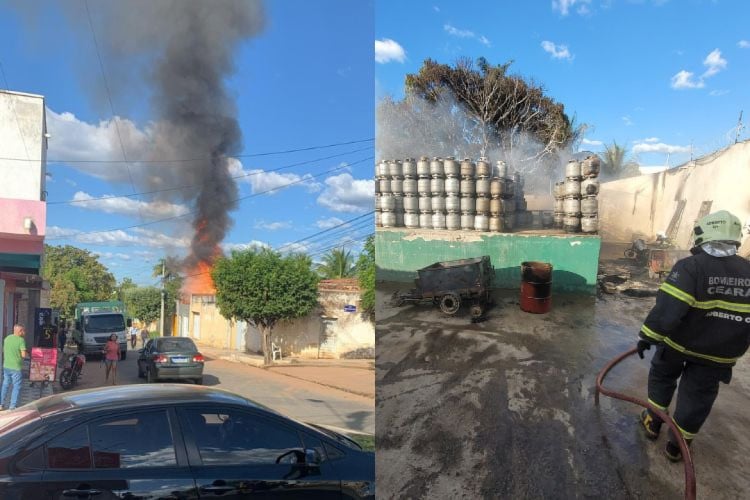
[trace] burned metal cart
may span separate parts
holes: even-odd
[[[491,300],[490,294],[491,282],[494,274],[489,255],[476,258],[438,262],[417,271],[418,277],[415,281],[416,288],[412,289],[408,294],[393,294],[398,306],[408,302],[417,302],[432,300],[434,304],[439,305],[442,312],[448,315],[453,315],[459,310],[462,301],[471,302],[470,311],[472,318],[478,318],[482,316]]]

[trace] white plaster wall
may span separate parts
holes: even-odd
[[[692,229],[699,213],[702,201],[713,201],[710,211],[727,210],[738,216],[743,223],[750,220],[750,151],[750,141],[744,141],[714,154],[697,160],[695,164],[658,173],[629,178],[602,184],[599,202],[600,233],[604,241],[619,242],[628,242],[637,237],[642,237],[649,241],[655,238],[656,233],[667,229],[680,199],[687,200],[677,232],[677,244],[682,248],[690,248]],[[750,244],[746,238],[740,253],[746,253]]]
[[[34,161],[0,160],[0,198],[34,200],[42,199],[42,192],[46,190],[46,137],[44,99],[40,96],[0,91],[0,153],[0,158],[8,158],[29,159]]]

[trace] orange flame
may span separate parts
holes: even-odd
[[[186,278],[183,284],[181,292],[186,298],[192,295],[216,295],[216,290],[215,285],[210,274],[213,268],[213,264],[222,253],[219,246],[215,246],[209,259],[200,260],[195,267],[186,270]],[[201,220],[196,225],[196,233],[195,237],[199,242],[204,243],[208,241],[208,236],[205,232],[208,222],[207,220]]]

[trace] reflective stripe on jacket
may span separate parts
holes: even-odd
[[[738,256],[716,258],[698,250],[697,254],[678,261],[658,291],[655,305],[648,315],[639,334],[642,338],[656,342],[662,342],[690,359],[700,363],[725,366],[732,365],[747,351],[750,340],[750,262]]]

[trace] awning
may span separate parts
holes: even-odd
[[[41,256],[33,254],[0,253],[0,271],[39,275],[40,268],[41,266]]]

